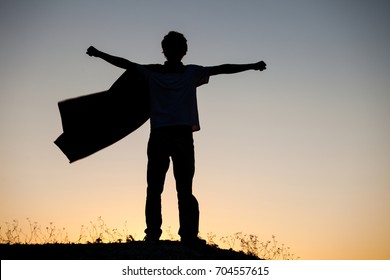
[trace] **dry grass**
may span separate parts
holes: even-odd
[[[138,243],[129,232],[126,223],[122,230],[114,229],[109,228],[100,216],[95,222],[91,222],[86,226],[82,225],[77,240],[73,241],[69,240],[68,234],[65,228],[58,228],[52,223],[45,227],[40,226],[37,222],[33,222],[27,218],[28,230],[23,231],[18,221],[6,222],[0,228],[0,244],[15,245],[19,245],[26,244],[30,245],[45,244],[105,244]],[[261,241],[257,235],[249,234],[245,234],[239,232],[232,235],[217,237],[216,234],[208,233],[206,238],[207,244],[211,247],[218,249],[224,249],[241,252],[248,256],[262,259],[275,260],[286,260],[299,259],[295,254],[291,253],[290,248],[278,242],[273,235],[271,240],[265,241]],[[169,239],[166,241],[178,241],[172,233],[169,226],[165,233]],[[171,245],[178,242],[167,243]]]

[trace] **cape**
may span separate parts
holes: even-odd
[[[135,67],[125,71],[107,91],[100,92],[65,100],[58,103],[62,124],[63,132],[54,142],[68,158],[70,163],[86,157],[109,146],[123,138],[139,128],[150,118],[150,110],[149,93],[146,81],[141,73]]]

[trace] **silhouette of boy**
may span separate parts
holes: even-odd
[[[193,132],[200,130],[196,94],[196,88],[208,82],[210,76],[221,74],[230,74],[250,70],[257,70],[261,71],[266,69],[266,64],[262,61],[252,64],[225,64],[217,66],[207,67],[195,65],[184,65],[181,61],[187,52],[187,41],[183,34],[171,30],[164,38],[161,44],[166,60],[165,64],[142,65],[104,53],[91,46],[87,49],[87,54],[100,58],[118,67],[125,69],[136,67],[145,77],[148,83],[150,96],[151,128],[147,151],[148,158],[147,173],[147,193],[145,211],[147,227],[145,231],[146,235],[145,240],[154,243],[158,241],[162,233],[161,196],[164,186],[165,177],[168,170],[171,157],[172,161],[178,199],[179,216],[180,226],[179,233],[182,242],[190,246],[196,246],[205,244],[204,240],[198,238],[199,224],[199,209],[198,202],[192,192],[192,183],[195,167]]]

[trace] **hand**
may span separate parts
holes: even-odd
[[[260,62],[254,64],[254,70],[258,70],[261,71],[265,70],[267,65],[266,64],[264,61],[260,61]]]
[[[95,48],[96,47],[90,46],[87,50],[87,52],[86,53],[90,56],[98,57],[96,56],[98,56],[100,51]]]

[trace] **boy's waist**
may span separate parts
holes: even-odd
[[[193,130],[191,125],[171,125],[169,126],[164,126],[153,128],[151,129],[151,133],[192,133]]]

